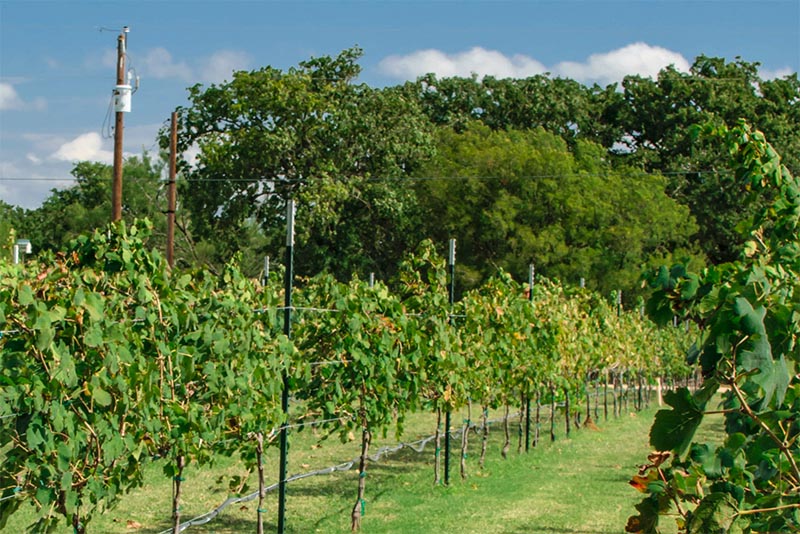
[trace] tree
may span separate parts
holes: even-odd
[[[71,172],[76,181],[76,185],[60,190],[52,190],[51,194],[40,207],[25,214],[20,229],[28,236],[37,251],[52,250],[66,250],[71,240],[80,235],[90,234],[96,229],[105,227],[110,218],[111,210],[111,190],[112,166],[103,163],[84,161],[76,164]],[[165,195],[159,182],[164,162],[145,153],[140,157],[126,158],[124,165],[125,178],[123,182],[123,219],[129,223],[138,218],[149,218],[155,226],[155,235],[151,245],[164,244],[165,224],[162,214],[165,203]]]
[[[378,90],[353,82],[361,70],[356,63],[362,52],[356,48],[343,51],[339,56],[314,58],[284,72],[272,67],[234,74],[233,81],[204,88],[200,84],[190,88],[190,106],[179,109],[179,148],[182,153],[194,145],[200,150],[195,167],[182,163],[185,177],[180,194],[191,217],[190,229],[195,238],[212,244],[214,259],[218,261],[239,247],[243,221],[253,221],[265,235],[268,250],[276,250],[283,242],[283,220],[287,198],[297,200],[298,266],[311,272],[324,269],[349,277],[353,270],[385,268],[406,249],[408,234],[389,231],[398,221],[402,232],[413,215],[413,199],[400,179],[431,150],[427,123],[416,103],[394,89]]]
[[[6,259],[7,261],[11,261],[13,252],[12,248],[19,236],[18,229],[21,228],[26,212],[21,208],[10,205],[0,200],[0,258]]]
[[[495,130],[514,129],[527,130],[541,127],[562,137],[571,144],[578,138],[596,138],[601,135],[599,118],[604,100],[614,93],[610,86],[605,91],[597,86],[589,88],[574,80],[562,78],[551,78],[547,75],[538,75],[521,79],[485,77],[479,79],[475,76],[468,78],[438,78],[432,73],[404,85],[402,90],[411,97],[418,100],[424,112],[435,125],[448,126],[462,132],[470,121],[478,120]]]
[[[495,131],[473,122],[462,135],[445,128],[439,131],[439,153],[424,170],[417,185],[417,193],[428,223],[425,232],[439,242],[457,236],[464,260],[459,263],[459,278],[468,287],[474,287],[498,267],[523,278],[530,262],[535,262],[538,273],[575,283],[584,276],[590,285],[606,293],[618,288],[632,291],[637,285],[641,266],[689,244],[689,237],[695,229],[687,210],[666,196],[664,191],[666,183],[662,177],[628,169],[612,170],[600,146],[579,140],[571,153],[562,139],[541,129],[532,131]]]
[[[743,242],[741,234],[734,229],[752,216],[759,205],[744,206],[740,200],[744,192],[736,181],[728,180],[729,169],[720,163],[726,161],[724,147],[708,138],[693,138],[689,133],[691,125],[712,122],[733,126],[742,117],[773,139],[777,150],[790,154],[797,154],[800,147],[796,132],[800,124],[800,87],[796,74],[781,80],[764,81],[758,77],[758,64],[737,59],[731,63],[719,58],[699,56],[687,74],[670,67],[662,70],[656,80],[634,76],[626,77],[623,83],[623,105],[608,106],[606,116],[610,121],[619,125],[621,135],[616,142],[627,147],[619,152],[619,159],[625,164],[641,167],[650,172],[660,171],[669,177],[668,193],[675,199],[689,207],[699,224],[698,240],[709,259],[714,263],[730,261],[736,258]],[[785,162],[792,172],[798,172],[798,160],[793,158]]]

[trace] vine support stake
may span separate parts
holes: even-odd
[[[454,323],[452,315],[454,300],[455,261],[456,240],[452,237],[449,242],[448,268],[450,277],[448,289],[451,316],[449,321],[452,327]],[[451,415],[451,409],[448,407],[446,411],[445,422],[445,457],[444,484],[449,486],[450,450],[450,437]]]
[[[530,412],[531,404],[530,395],[528,394],[524,397],[526,398],[525,411],[525,449],[526,453],[529,452],[530,446]],[[535,268],[532,262],[529,266],[529,276],[528,283],[529,281],[528,292],[529,300],[533,307],[533,288],[535,276]]]
[[[283,388],[281,401],[282,411],[285,421],[280,432],[279,490],[278,515],[278,534],[284,534],[285,530],[286,486],[288,455],[288,430],[287,426],[288,418],[289,389],[288,372],[284,366],[282,379],[283,383]],[[294,218],[295,214],[294,201],[290,198],[287,202],[286,222],[287,228],[285,282],[284,317],[284,334],[291,340],[292,291],[293,273]]]

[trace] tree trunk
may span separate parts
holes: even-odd
[[[173,479],[173,512],[172,516],[173,522],[173,534],[180,534],[180,508],[181,484],[183,480],[184,458],[182,455],[178,455],[176,459],[176,473]]]
[[[612,387],[613,409],[613,413],[615,418],[619,417],[619,406],[618,404],[619,400],[617,390],[617,374],[615,371],[612,375]]]
[[[644,407],[644,401],[643,378],[643,373],[640,371],[638,371],[636,376],[637,380],[637,390],[638,404],[637,411],[641,411]]]
[[[371,438],[371,434],[365,424],[362,433],[362,441],[361,454],[359,464],[359,472],[358,495],[352,511],[352,518],[351,529],[354,533],[359,530],[361,526],[361,520],[365,512],[365,504],[364,495],[366,476],[367,459]]]
[[[556,411],[555,388],[551,383],[550,387],[551,399],[550,427],[550,432],[551,442],[554,442],[556,438],[555,433],[555,415]]]
[[[540,390],[537,389],[536,398],[536,405],[535,424],[533,444],[535,448],[538,444],[539,439],[540,423],[540,410],[541,406],[540,401]]]
[[[595,380],[594,387],[594,396],[595,400],[594,405],[594,419],[599,421],[599,376],[596,382]]]
[[[564,388],[565,398],[565,418],[566,438],[570,437],[571,428],[570,421],[570,397],[568,389]]]
[[[620,388],[625,388],[625,413],[630,413],[631,409],[631,390],[630,379],[626,370],[622,375],[622,380],[620,380]]]
[[[509,412],[509,406],[507,402],[505,404],[505,414],[503,419],[504,439],[504,444],[501,453],[502,457],[506,460],[510,445],[510,435],[508,422]]]
[[[589,383],[587,382],[585,387],[586,397],[586,420],[590,420],[591,418],[591,401],[589,391]]]
[[[604,403],[603,401],[604,407],[604,420],[607,421],[608,419],[608,401],[607,396],[609,373],[607,370],[604,376]]]
[[[85,531],[85,526],[81,523],[80,519],[80,515],[77,510],[72,516],[72,523],[74,534],[85,534],[86,530]]]
[[[488,405],[482,405],[482,433],[481,452],[480,457],[479,464],[481,471],[484,467],[485,457],[487,448],[489,435],[488,418]]]
[[[518,454],[522,453],[524,433],[525,409],[526,405],[525,396],[523,393],[520,400],[520,410],[518,424]]]
[[[434,479],[434,486],[438,486],[441,482],[440,474],[441,470],[441,422],[442,416],[441,407],[437,407],[436,414],[437,412],[437,422],[434,441],[435,445]]]
[[[264,534],[263,515],[265,513],[264,504],[265,493],[264,480],[263,451],[263,433],[259,432],[255,435],[256,443],[256,452],[257,460],[259,497],[257,511],[257,534]]]
[[[462,480],[466,480],[467,476],[466,469],[466,463],[468,447],[468,438],[471,422],[471,401],[468,401],[467,408],[467,418],[464,420],[463,429],[461,440],[461,448],[460,471]]]

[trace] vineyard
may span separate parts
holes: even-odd
[[[624,311],[592,292],[539,279],[531,289],[502,273],[451,306],[447,267],[428,242],[405,261],[395,289],[358,280],[343,284],[325,276],[303,281],[287,311],[285,289],[274,279],[265,284],[245,278],[232,264],[221,274],[171,272],[159,253],[145,249],[147,223],[80,238],[69,252],[42,263],[3,268],[0,307],[3,359],[0,415],[2,419],[1,524],[22,507],[33,505],[38,511],[36,531],[52,530],[63,515],[77,531],[85,531],[93,514],[111,507],[125,491],[142,483],[142,467],[157,460],[174,483],[174,523],[179,529],[181,485],[186,465],[209,463],[215,456],[239,454],[259,476],[262,497],[267,478],[263,452],[283,429],[313,423],[343,436],[358,431],[362,440],[359,486],[351,520],[357,528],[364,498],[371,435],[401,429],[407,413],[425,410],[439,415],[435,449],[438,481],[446,453],[468,445],[446,443],[445,420],[451,411],[475,405],[476,422],[489,410],[565,403],[568,423],[581,424],[584,403],[592,392],[604,391],[616,409],[617,390],[642,391],[642,385],[685,377],[690,372],[682,357],[686,335],[683,328],[658,328],[641,317],[640,310]],[[289,421],[281,401],[285,386],[302,414]],[[281,333],[285,312],[292,311],[291,336]],[[262,525],[261,505],[253,524]]]
[[[743,126],[714,133],[730,145],[737,175],[754,191],[772,187],[774,200],[755,221],[743,260],[693,274],[681,267],[660,270],[649,280],[655,292],[646,309],[663,327],[643,317],[644,308],[622,310],[618,294],[611,298],[542,278],[522,285],[503,272],[454,300],[453,247],[446,263],[426,241],[404,261],[392,283],[341,282],[328,275],[293,281],[290,259],[286,286],[277,272],[263,283],[245,277],[232,261],[222,273],[171,271],[162,255],[145,247],[149,224],[119,225],[77,239],[67,252],[18,266],[0,265],[0,382],[0,528],[20,509],[35,508],[34,532],[54,531],[66,519],[76,533],[86,532],[93,515],[111,509],[125,492],[143,483],[143,468],[156,462],[173,484],[173,532],[182,531],[181,497],[187,465],[209,465],[215,457],[240,455],[247,470],[258,473],[258,502],[252,528],[264,532],[265,491],[276,470],[281,491],[287,478],[287,458],[277,466],[264,463],[265,448],[279,446],[285,453],[291,430],[311,425],[341,437],[360,436],[359,476],[351,516],[353,531],[362,525],[373,436],[402,432],[404,420],[415,411],[435,414],[433,481],[450,484],[451,451],[464,478],[470,425],[485,429],[488,411],[503,413],[504,455],[510,450],[509,416],[529,420],[531,407],[550,406],[550,429],[559,405],[568,434],[571,425],[591,424],[592,410],[619,413],[621,398],[642,406],[654,384],[672,384],[693,375],[696,363],[705,379],[701,389],[680,388],[664,395],[672,409],[659,411],[650,438],[655,452],[630,483],[647,495],[626,527],[629,532],[657,533],[660,514],[679,515],[679,527],[689,532],[783,532],[798,527],[800,474],[795,457],[800,428],[795,420],[800,394],[794,367],[799,310],[795,293],[800,252],[796,233],[800,188],[762,137]],[[709,413],[725,414],[725,442],[717,445],[691,443],[696,429]],[[706,410],[706,405],[722,391],[723,410]],[[467,410],[463,423],[450,420],[455,410]]]

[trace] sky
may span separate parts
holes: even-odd
[[[0,0],[0,201],[33,210],[55,190],[71,186],[74,163],[85,160],[112,163],[113,153],[109,109],[116,73],[116,40],[123,26],[128,26],[127,66],[141,81],[132,98],[132,111],[125,115],[124,154],[157,153],[156,134],[176,107],[187,104],[187,88],[199,83],[208,86],[231,78],[232,71],[270,66],[285,70],[308,58],[335,54],[357,45],[363,49],[361,81],[377,87],[399,84],[429,72],[442,76],[492,75],[498,77],[524,77],[542,73],[605,85],[620,81],[627,73],[653,77],[667,64],[686,71],[699,54],[760,63],[761,78],[781,77],[800,71],[800,0],[482,0],[416,1],[412,0],[308,1],[203,0],[74,1]]]

